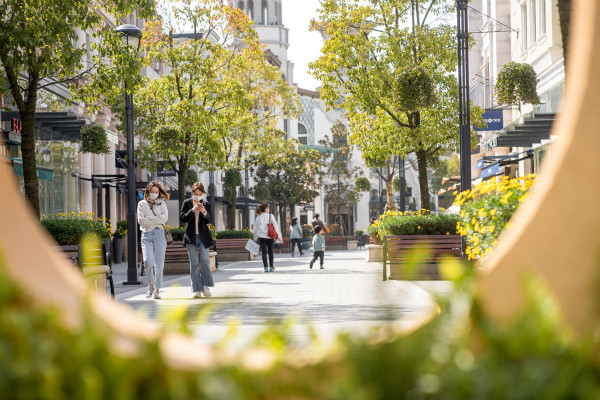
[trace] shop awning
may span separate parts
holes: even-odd
[[[300,145],[302,149],[303,148],[316,150],[320,153],[328,153],[326,152],[333,153],[339,153],[339,150],[334,148],[329,147],[320,145]]]
[[[53,180],[53,169],[37,165],[37,173],[38,179],[43,180]],[[16,158],[11,158],[7,158],[12,162],[17,176],[24,176],[23,168],[22,163],[22,159]]]
[[[497,163],[485,168],[483,168],[481,173],[480,178],[485,179],[485,178],[494,176],[498,174],[499,172],[499,163]]]
[[[41,112],[35,114],[35,127],[43,131],[63,137],[65,139],[72,141],[80,141],[80,129],[86,125],[86,121],[83,117],[71,112]],[[10,111],[6,112],[2,112],[1,117],[3,121],[14,119],[21,119],[20,113],[17,111]]]
[[[543,113],[530,113],[523,116],[495,134],[484,139],[481,143],[482,151],[488,151],[497,147],[522,147],[529,148],[534,144],[549,139],[555,117],[555,114]]]

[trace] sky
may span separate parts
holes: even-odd
[[[320,55],[320,51],[323,45],[323,41],[320,34],[316,32],[309,32],[309,23],[311,19],[317,17],[317,10],[319,6],[319,0],[283,0],[282,5],[282,13],[283,25],[289,29],[289,38],[290,46],[288,50],[288,59],[294,63],[294,83],[297,83],[300,88],[314,90],[319,86],[319,82],[310,75],[308,69],[308,63],[317,59]]]

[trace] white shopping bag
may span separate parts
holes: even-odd
[[[258,244],[254,241],[252,239],[248,239],[248,241],[245,247],[246,250],[255,255],[255,256],[259,254],[259,250],[260,248]]]

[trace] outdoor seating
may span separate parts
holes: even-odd
[[[217,252],[217,259],[220,254],[248,253],[248,260],[252,260],[251,253],[245,248],[249,238],[239,238],[237,239],[217,239],[215,249]]]
[[[102,242],[99,248],[92,248],[89,255],[84,258],[82,252],[81,245],[71,245],[59,246],[57,247],[66,257],[70,261],[75,265],[81,268],[86,277],[91,277],[100,274],[105,274],[112,299],[115,297],[114,281],[112,274],[111,252],[106,250],[106,243]]]
[[[347,237],[345,236],[329,236],[325,235],[325,240],[326,248],[331,249],[329,245],[333,245],[336,248],[342,247],[344,250],[348,250],[347,243]]]

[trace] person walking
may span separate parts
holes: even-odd
[[[291,256],[294,256],[294,249],[297,244],[299,251],[301,257],[303,255],[302,248],[302,230],[298,222],[298,218],[294,217],[291,222],[290,240],[291,246]]]
[[[141,241],[142,255],[147,278],[148,286],[146,294],[146,298],[160,299],[161,297],[159,290],[162,284],[165,255],[167,244],[165,236],[166,223],[168,219],[168,211],[166,203],[170,197],[160,183],[152,181],[148,183],[147,187],[144,193],[144,199],[138,203],[137,212],[137,218],[141,233]]]
[[[318,225],[314,227],[315,233],[313,237],[313,259],[310,263],[310,269],[312,269],[315,261],[320,258],[320,269],[324,269],[324,262],[325,240],[321,233],[322,229],[321,226]]]
[[[327,227],[320,219],[320,214],[316,213],[315,216],[314,220],[312,222],[313,229],[313,233],[317,232],[315,230],[316,225],[317,226],[321,226],[323,233],[329,233],[329,229]]]
[[[282,237],[280,229],[274,216],[269,213],[269,206],[265,203],[261,203],[256,209],[256,218],[254,226],[254,240],[258,239],[261,248],[264,272],[275,271],[273,263],[273,246],[275,242],[282,242]],[[269,235],[269,224],[272,224],[277,236],[276,240]],[[268,257],[268,264],[267,261],[267,255]]]
[[[180,217],[180,221],[187,224],[184,236],[183,243],[187,250],[190,262],[190,272],[193,295],[194,298],[200,298],[202,294],[207,297],[212,296],[209,287],[214,287],[214,283],[210,266],[210,247],[214,246],[214,241],[209,227],[211,215],[211,207],[210,203],[206,201],[206,193],[202,183],[196,182],[191,186],[192,197],[183,201]],[[200,253],[200,258],[201,270],[199,267],[198,250]]]

